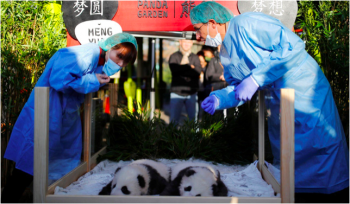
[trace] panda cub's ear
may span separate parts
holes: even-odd
[[[185,175],[188,177],[189,177],[195,174],[196,172],[194,170],[190,169],[188,170],[187,170]]]
[[[145,187],[145,180],[143,176],[139,175],[137,177],[139,184],[140,187],[143,188]]]
[[[122,167],[118,167],[114,173],[116,174],[121,168]]]

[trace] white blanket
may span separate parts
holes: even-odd
[[[190,159],[185,161],[202,162],[207,163],[215,167],[220,171],[222,180],[229,189],[228,196],[243,197],[275,197],[272,187],[263,180],[260,173],[256,167],[256,162],[246,166],[234,165],[226,165],[214,163],[196,159]],[[132,162],[133,161],[125,161],[113,162],[105,159],[89,172],[84,175],[67,187],[64,188],[56,186],[54,194],[59,195],[98,195],[101,189],[111,181],[115,171],[118,167],[122,167]],[[159,159],[158,161],[163,163],[171,168],[179,162],[184,162],[184,160],[175,160]]]

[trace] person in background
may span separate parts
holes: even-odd
[[[211,59],[215,57],[214,52],[214,48],[210,46],[203,45],[201,49],[202,52],[203,50],[205,60],[207,63],[206,70],[205,68],[204,75],[204,88],[206,88],[207,84],[208,86],[206,74],[207,68],[211,60]],[[210,91],[209,92],[207,91],[211,89],[207,89],[205,92],[205,97],[207,97],[209,95]]]
[[[205,60],[205,56],[203,51],[201,50],[197,52],[197,54],[199,58],[201,66],[203,70],[204,71],[207,65],[207,61]]]
[[[215,56],[214,52],[218,49],[210,46],[204,45],[203,45],[201,49],[201,51],[203,51],[205,58],[205,59],[207,62],[208,63],[209,63],[211,59],[215,57]]]
[[[206,95],[205,94],[205,90],[204,75],[208,63],[207,62],[205,59],[204,53],[202,50],[197,52],[197,55],[199,58],[202,69],[200,76],[199,82],[198,97],[198,109],[199,107],[198,116],[198,120],[200,120],[202,116],[204,111],[203,110],[200,105],[203,100],[208,96]]]
[[[226,83],[225,79],[223,75],[223,66],[222,66],[220,61],[219,52],[217,51],[216,50],[214,55],[214,53],[212,54],[213,56],[210,60],[207,67],[205,74],[206,82],[206,87],[208,97],[209,95],[212,91],[213,91],[221,89],[225,87],[226,87]]]
[[[207,57],[205,58],[208,62],[207,68],[206,68],[204,76],[205,76],[205,97],[209,96],[209,94],[213,91],[221,89],[227,86],[223,75],[223,67],[221,64],[219,55],[219,51],[215,49],[212,47],[204,45],[202,49]],[[219,111],[218,114],[223,115],[223,111]]]
[[[77,46],[63,48],[59,50],[51,57],[46,66],[35,87],[49,87],[49,179],[54,180],[58,179],[76,167],[80,162],[82,150],[82,130],[79,109],[84,100],[85,94],[98,91],[100,87],[104,85],[110,81],[110,76],[117,72],[129,63],[135,63],[137,52],[137,44],[136,40],[132,35],[125,33],[118,33],[96,44],[91,43]],[[1,203],[7,203],[18,202],[25,189],[30,185],[33,179],[34,141],[34,88],[14,125],[11,135],[4,157],[15,162],[15,168],[4,188],[1,197]]]
[[[277,115],[277,117],[269,117],[268,131],[275,163],[278,164],[280,159],[280,152],[279,117],[279,102],[280,94],[279,89],[290,88],[295,90],[295,202],[349,202],[349,151],[335,101],[334,101],[330,84],[317,63],[305,50],[305,43],[294,33],[275,18],[260,12],[247,12],[234,17],[231,11],[218,3],[211,1],[202,3],[191,9],[190,18],[196,32],[197,40],[205,41],[206,45],[216,47],[222,44],[220,52],[220,57],[224,70],[224,76],[229,86],[223,89],[211,92],[209,96],[203,101],[202,106],[205,111],[212,114],[217,110],[238,106],[250,100],[258,89],[268,89],[275,94],[275,106],[271,110],[277,111],[271,115]]]
[[[180,40],[179,42],[180,46],[179,50],[171,55],[169,59],[169,64],[172,75],[172,81],[170,91],[171,92],[170,99],[170,121],[176,123],[174,124],[179,124],[182,110],[183,106],[185,106],[188,116],[190,120],[197,120],[198,107],[197,102],[198,99],[197,94],[199,83],[199,77],[202,70],[201,64],[198,56],[190,51],[194,42],[190,40]]]

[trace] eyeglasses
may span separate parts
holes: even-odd
[[[206,24],[203,24],[203,25],[199,27],[198,29],[196,28],[194,28],[196,32],[200,30],[202,26]]]

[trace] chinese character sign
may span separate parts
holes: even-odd
[[[287,27],[291,29],[293,28],[297,13],[298,8],[296,0],[292,1],[280,0],[258,0],[244,1],[240,0],[242,1],[238,1],[238,9],[240,13],[251,12],[261,12],[269,15],[274,17],[278,19]]]
[[[77,0],[73,1],[62,1],[62,9],[64,22],[68,31],[69,35],[75,39],[77,39],[75,32],[75,27],[80,23],[91,20],[112,20],[118,9],[118,1],[96,0]]]
[[[103,13],[103,0],[91,0],[90,15],[101,15],[102,17]]]
[[[256,0],[252,2],[253,13],[254,12],[262,12],[262,11],[266,5],[265,5],[263,0]]]
[[[85,1],[83,0],[80,1],[78,0],[74,3],[74,7],[73,8],[77,9],[73,12],[75,13],[75,12],[79,13],[76,15],[76,17],[81,15],[85,8],[86,7],[88,6],[85,5]]]
[[[187,1],[186,1],[180,5],[182,5],[182,12],[180,16],[181,19],[184,15],[186,18],[189,17],[191,9],[195,7],[195,2],[191,0]]]

